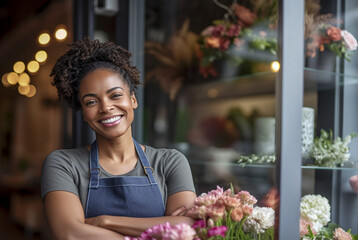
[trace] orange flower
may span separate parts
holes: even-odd
[[[220,48],[220,38],[216,37],[207,37],[205,40],[205,44],[207,47],[216,48]]]
[[[239,20],[238,22],[241,27],[249,26],[253,24],[257,18],[256,14],[251,12],[249,9],[243,6],[236,4],[234,4],[233,7],[234,12],[236,16],[237,16]]]
[[[330,26],[326,31],[327,34],[332,41],[337,41],[341,40],[342,36],[341,35],[341,30],[339,28],[332,26]]]
[[[243,212],[241,208],[239,207],[237,208],[236,208],[233,210],[232,211],[230,215],[232,219],[233,220],[238,222],[239,221],[243,218]]]

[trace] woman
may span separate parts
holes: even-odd
[[[132,138],[131,125],[134,118],[134,110],[138,105],[134,91],[139,83],[139,71],[129,63],[130,53],[111,42],[101,43],[86,38],[71,45],[71,49],[58,59],[51,73],[60,98],[75,110],[81,109],[84,119],[96,134],[96,140],[92,145],[71,149],[63,149],[54,151],[45,159],[42,170],[41,188],[46,217],[54,239],[121,239],[125,236],[137,236],[146,229],[160,223],[169,222],[173,224],[184,222],[192,223],[192,219],[184,216],[185,210],[191,207],[196,196],[189,165],[185,157],[176,150],[158,149],[141,145]]]

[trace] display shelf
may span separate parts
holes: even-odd
[[[187,93],[190,98],[190,101],[195,102],[221,100],[243,97],[264,95],[275,93],[275,89],[276,73],[272,72],[261,72],[254,74],[228,78],[216,79],[191,85],[187,88]],[[358,85],[358,76],[338,73],[330,71],[322,70],[311,68],[304,68],[304,84],[305,92],[311,92],[336,88],[338,86]]]
[[[275,164],[247,164],[243,165],[238,163],[235,163],[234,160],[230,162],[226,161],[222,161],[222,163],[220,160],[212,161],[191,160],[190,160],[189,159],[189,164],[195,165],[199,165],[208,166],[206,165],[225,167],[229,167],[250,168],[275,168]],[[350,171],[358,171],[358,167],[328,167],[312,166],[305,165],[301,166],[302,169],[323,170],[331,170]]]

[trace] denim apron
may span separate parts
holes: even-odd
[[[86,218],[102,215],[137,217],[153,217],[164,216],[165,210],[161,193],[154,177],[154,170],[150,165],[140,145],[133,139],[136,150],[141,164],[144,169],[146,176],[122,176],[106,178],[100,178],[101,171],[99,166],[98,153],[98,148],[96,140],[92,145],[90,155],[90,176],[88,193],[85,214]]]

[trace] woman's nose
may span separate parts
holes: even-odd
[[[114,109],[113,103],[112,105],[110,102],[111,101],[102,101],[102,102],[101,106],[99,110],[101,111],[99,112],[109,112]]]

